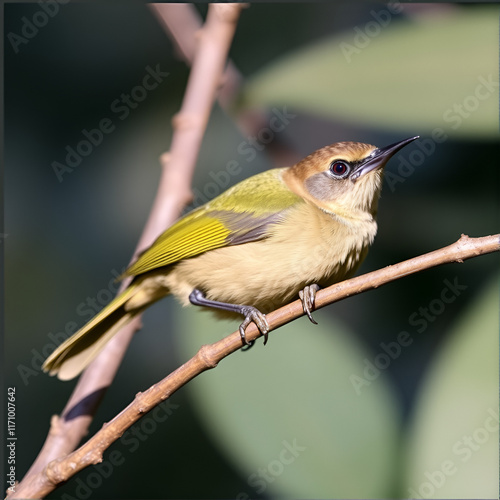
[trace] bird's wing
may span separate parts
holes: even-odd
[[[281,179],[281,169],[273,169],[244,180],[210,202],[189,213],[180,219],[159,236],[152,246],[143,252],[136,261],[125,271],[124,276],[136,276],[164,266],[170,265],[184,259],[196,256],[213,249],[260,240],[267,236],[269,225],[282,221],[286,211],[297,203],[304,201],[299,196],[290,191]]]

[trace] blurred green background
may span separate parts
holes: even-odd
[[[49,498],[408,498],[498,498],[498,256],[491,255],[423,272],[318,311],[318,328],[303,318],[272,334],[266,349],[259,343],[248,353],[237,353],[178,392],[157,419],[147,416],[105,454],[106,467],[85,469]],[[200,199],[274,165],[268,153],[279,144],[297,159],[331,142],[354,140],[383,146],[413,135],[422,136],[389,163],[379,211],[379,233],[361,272],[370,271],[450,244],[462,235],[483,236],[498,232],[498,7],[443,4],[336,3],[253,4],[243,11],[230,55],[246,79],[231,117],[215,106],[200,154],[193,186]],[[88,319],[89,304],[99,310],[116,289],[113,279],[128,263],[151,206],[160,172],[158,158],[170,145],[172,116],[178,112],[189,72],[148,7],[140,4],[64,4],[36,34],[19,43],[25,20],[34,20],[42,8],[40,4],[5,4],[5,121],[4,224],[1,243],[5,265],[5,387],[16,387],[17,479],[21,479],[43,445],[51,415],[61,411],[74,385],[39,373],[48,344],[73,322],[80,326]],[[151,308],[91,426],[92,434],[141,392],[194,354],[199,346],[234,331],[234,325],[218,322],[195,308],[183,309],[170,297]],[[294,115],[271,144],[255,146],[235,128],[234,117],[255,108]],[[117,127],[71,172],[57,178],[51,163],[64,161],[67,146],[73,147],[105,117]],[[170,74],[122,119],[111,104],[141,82],[149,66]],[[241,167],[240,175],[222,175],[231,160]],[[204,16],[207,6],[196,6]]]

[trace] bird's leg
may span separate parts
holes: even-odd
[[[309,319],[313,324],[317,324],[313,317],[311,312],[314,308],[315,301],[315,297],[317,292],[320,288],[318,284],[307,285],[303,290],[299,290],[299,296],[302,302],[303,310],[307,315]]]
[[[202,291],[198,289],[194,289],[191,293],[189,297],[190,302],[194,305],[209,307],[220,309],[241,314],[246,317],[239,328],[241,338],[244,345],[249,346],[253,344],[248,342],[245,335],[245,330],[251,322],[254,322],[261,333],[264,337],[264,345],[267,343],[268,337],[269,326],[264,314],[254,307],[252,306],[234,304],[216,301],[207,299]]]

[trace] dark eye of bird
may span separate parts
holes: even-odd
[[[330,170],[335,177],[341,178],[345,178],[349,173],[350,169],[349,165],[345,162],[341,161],[333,161],[330,166]]]

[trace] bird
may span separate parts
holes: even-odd
[[[133,278],[126,289],[77,332],[61,344],[44,362],[42,370],[63,380],[69,380],[79,375],[121,328],[150,305],[170,294],[178,298],[183,305],[199,305],[211,310],[220,318],[244,318],[239,328],[242,346],[248,345],[244,330],[254,321],[267,343],[269,327],[265,315],[299,296],[305,313],[314,324],[312,313],[316,294],[319,289],[351,277],[365,258],[377,232],[376,218],[385,165],[395,153],[419,137],[415,136],[381,148],[369,144],[348,141],[335,143],[317,150],[292,166],[268,170],[243,180],[212,200],[184,215],[163,232],[126,270],[122,276]]]

